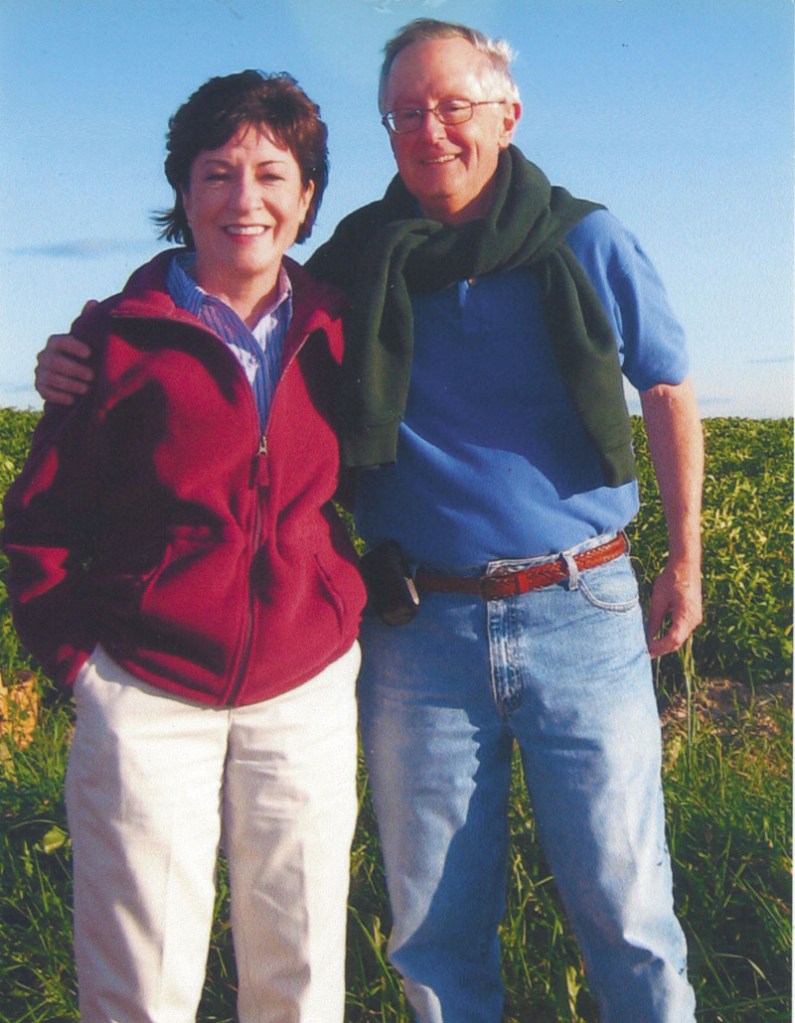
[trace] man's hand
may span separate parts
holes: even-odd
[[[649,653],[653,659],[678,650],[682,646],[702,620],[701,566],[677,566],[670,561],[655,582],[651,596],[647,628]],[[666,618],[670,618],[668,627],[664,629]]]
[[[73,404],[76,398],[86,393],[93,378],[93,372],[84,362],[90,355],[90,350],[87,345],[70,335],[56,335],[49,336],[45,349],[38,354],[35,376],[35,386],[41,397],[56,404],[69,405]]]
[[[37,356],[37,364],[35,374],[35,387],[41,397],[56,404],[67,405],[73,404],[76,398],[88,392],[94,373],[85,362],[91,354],[88,346],[69,334],[56,334],[49,337],[45,347]],[[83,314],[98,303],[90,299],[83,308]]]

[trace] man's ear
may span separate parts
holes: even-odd
[[[506,101],[503,107],[503,113],[502,122],[499,139],[499,145],[501,149],[507,148],[511,143],[519,121],[522,115],[522,108],[520,102]]]
[[[395,140],[396,136],[385,126],[389,139],[390,149],[395,157]]]

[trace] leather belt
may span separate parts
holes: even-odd
[[[454,576],[431,573],[422,568],[418,569],[415,576],[416,587],[421,592],[436,592],[469,594],[479,596],[486,601],[502,599],[523,594],[532,590],[555,584],[568,578],[569,572],[565,561],[561,555],[558,559],[514,571],[508,570],[505,574],[485,576]],[[599,566],[623,555],[628,547],[623,533],[608,542],[585,550],[572,557],[579,570],[585,570]]]

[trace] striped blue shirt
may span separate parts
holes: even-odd
[[[253,390],[261,428],[264,432],[275,390],[281,375],[284,340],[292,317],[292,291],[288,275],[282,266],[279,273],[276,298],[251,330],[228,304],[200,288],[191,275],[196,259],[194,252],[178,252],[171,261],[167,277],[167,288],[175,303],[198,318],[226,343],[241,365]]]

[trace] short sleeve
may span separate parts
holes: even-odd
[[[639,392],[660,384],[679,384],[687,377],[689,365],[684,330],[673,312],[664,286],[655,268],[636,238],[609,212],[601,210],[588,215],[568,233],[567,242],[587,274],[608,315],[616,337],[624,375]]]

